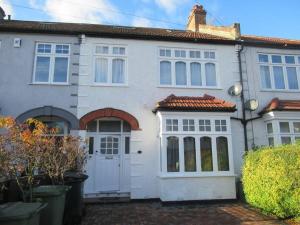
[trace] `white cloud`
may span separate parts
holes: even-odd
[[[135,18],[134,20],[133,18],[132,25],[132,26],[141,27],[149,27],[153,26],[150,20],[145,18]]]
[[[179,6],[187,3],[187,0],[155,0],[156,4],[163,9],[168,13],[172,13],[176,11],[177,7],[181,7]]]
[[[86,1],[78,0],[45,0],[44,2],[41,0],[29,0],[30,4],[34,7],[43,9],[52,19],[59,22],[92,23],[107,23],[112,24],[121,22],[121,15],[117,13],[118,11],[116,7],[107,0],[84,0]]]
[[[3,9],[4,10],[6,15],[12,15],[13,13],[13,9],[11,3],[10,4],[9,0],[0,0],[0,5]]]

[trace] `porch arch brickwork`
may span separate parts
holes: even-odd
[[[107,117],[113,117],[121,119],[129,123],[131,127],[132,130],[141,130],[139,126],[139,123],[137,119],[132,115],[124,111],[118,109],[110,108],[102,108],[104,109],[99,109],[88,113],[81,117],[79,123],[79,127],[81,130],[85,130],[88,123],[96,119]]]

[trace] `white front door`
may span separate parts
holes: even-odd
[[[97,135],[95,142],[95,186],[96,192],[114,192],[120,190],[120,136],[116,135]]]

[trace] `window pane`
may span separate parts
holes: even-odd
[[[283,133],[290,133],[289,122],[281,122],[279,123],[280,127],[280,132]]]
[[[125,48],[123,47],[113,47],[113,54],[124,55],[125,55]]]
[[[190,58],[200,58],[201,56],[201,55],[200,51],[190,51]]]
[[[291,144],[291,137],[281,137],[281,143],[284,144]]]
[[[192,63],[190,64],[191,76],[191,85],[194,86],[200,86],[202,85],[201,74],[201,64],[199,63]]]
[[[185,167],[185,171],[188,172],[196,171],[196,162],[195,145],[195,139],[192,137],[185,137],[184,140],[184,155]]]
[[[36,61],[35,79],[36,82],[48,82],[49,80],[49,75],[50,61],[50,57],[47,57],[37,56]]]
[[[94,137],[89,137],[89,154],[93,154],[94,148]]]
[[[123,121],[123,132],[131,132],[131,127],[129,123],[125,121]]]
[[[206,82],[206,86],[215,86],[217,85],[216,80],[216,73],[215,64],[211,63],[206,63],[205,66],[205,72]]]
[[[273,137],[269,137],[268,140],[269,146],[274,146],[274,138]]]
[[[296,67],[288,67],[286,68],[287,72],[287,76],[289,89],[298,89],[298,83],[297,74]]]
[[[96,120],[89,122],[87,125],[87,131],[90,132],[97,132],[97,121]]]
[[[183,62],[176,62],[175,65],[176,84],[177,85],[186,85],[187,83],[186,66],[187,65]]]
[[[56,45],[56,53],[63,54],[69,54],[69,45]]]
[[[268,62],[268,55],[259,54],[259,62]]]
[[[272,132],[273,134],[273,128],[272,123],[268,123],[267,126],[267,133],[271,134]]]
[[[200,138],[200,142],[201,160],[201,167],[202,171],[213,171],[213,167],[212,152],[212,145],[211,138],[209,137],[202,137]]]
[[[221,171],[229,171],[229,160],[228,149],[228,145],[227,138],[225,137],[217,137],[216,142],[217,140],[217,152],[218,170]]]
[[[125,137],[125,154],[130,154],[130,137]]]
[[[108,54],[109,49],[108,46],[96,46],[96,54]]]
[[[125,63],[123,59],[113,59],[112,64],[112,83],[123,83],[126,81],[124,81]]]
[[[179,139],[176,137],[168,137],[167,140],[167,172],[179,172]]]
[[[294,56],[285,56],[285,62],[288,64],[295,64],[295,60]]]
[[[171,85],[172,81],[171,76],[171,63],[168,61],[161,61],[160,64],[160,84],[165,85]]]
[[[53,81],[56,82],[67,82],[68,63],[68,58],[64,57],[55,57],[55,61],[54,74]]]
[[[260,66],[261,81],[262,87],[263,88],[271,88],[271,82],[270,73],[269,66]]]
[[[293,125],[294,129],[294,133],[300,133],[300,122],[294,122]]]
[[[99,121],[99,131],[102,132],[121,132],[121,122],[119,121]]]
[[[280,55],[272,55],[272,63],[282,63],[282,59]]]
[[[40,53],[51,53],[51,44],[38,44],[37,52]]]
[[[284,76],[283,72],[283,68],[279,66],[274,66],[273,69],[274,74],[275,88],[278,89],[285,89]]]
[[[95,63],[95,82],[103,83],[107,83],[108,81],[108,60],[103,58],[96,58]]]

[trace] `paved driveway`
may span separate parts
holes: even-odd
[[[282,221],[279,221],[273,218],[261,215],[261,214],[245,205],[240,203],[214,204],[200,204],[178,205],[172,205],[164,206],[159,202],[139,202],[137,203],[125,203],[103,204],[93,204],[87,205],[86,211],[86,215],[82,222],[82,225],[98,225],[102,224],[125,225],[166,225],[170,224],[175,225],[243,225],[265,225],[286,224]]]

